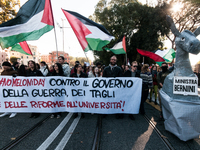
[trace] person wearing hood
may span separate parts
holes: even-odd
[[[3,64],[2,65],[4,70],[3,71],[1,74],[3,76],[12,76],[16,77],[18,72],[14,70],[9,62],[3,62]],[[5,116],[10,115],[9,118],[12,118],[16,116],[18,114],[16,113],[12,112],[14,113],[6,112],[2,114],[1,113],[0,117],[4,117]]]
[[[40,70],[43,75],[43,76],[47,76],[47,75],[49,72],[48,66],[47,66],[46,62],[42,61],[40,63]]]
[[[162,69],[162,71],[158,73],[157,79],[158,83],[158,90],[159,88],[158,92],[159,94],[159,91],[163,86],[164,81],[167,76],[170,72],[168,69],[168,64],[165,62],[163,62],[161,67]],[[162,110],[162,106],[161,101],[160,94],[158,95],[159,97],[159,101],[161,113],[160,114],[160,119],[163,120]]]

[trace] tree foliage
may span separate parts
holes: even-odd
[[[159,47],[163,47],[163,43],[161,41],[163,36],[169,32],[169,29],[165,20],[167,14],[162,10],[169,6],[164,4],[155,7],[151,7],[146,5],[143,5],[134,0],[113,0],[109,3],[105,0],[100,0],[96,7],[94,15],[95,21],[100,23],[105,26],[105,27],[111,34],[115,36],[116,40],[111,42],[107,47],[112,47],[117,39],[124,35],[126,36],[127,55],[130,61],[138,60],[137,61],[142,63],[142,57],[137,53],[136,48],[138,48],[150,51],[156,50]],[[109,62],[110,58],[113,54],[112,52],[102,51],[95,51],[94,54],[97,55],[102,62],[107,65]],[[125,64],[125,55],[118,55],[118,64]],[[150,63],[152,62],[149,58],[145,58],[145,63]]]
[[[168,9],[166,10],[165,10],[173,19],[176,26],[180,33],[181,32],[185,30],[189,30],[193,32],[200,26],[200,10],[199,6],[200,2],[199,0],[195,0],[196,2],[197,3],[192,3],[194,2],[193,0],[189,0],[185,2],[185,0],[171,0],[168,5],[169,5]],[[173,34],[169,33],[167,36],[167,38],[171,41],[172,45],[172,46],[170,47],[175,48],[175,37]],[[178,9],[177,7],[177,10],[172,8],[177,5],[182,6]]]
[[[1,24],[9,20],[14,18],[15,17],[17,13],[16,11],[16,7],[19,7],[20,5],[20,0],[0,0],[0,24]]]
[[[16,63],[18,58],[16,57],[10,57],[10,62],[13,64],[15,61]]]

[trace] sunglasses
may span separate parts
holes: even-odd
[[[139,67],[137,66],[132,66],[135,67]]]

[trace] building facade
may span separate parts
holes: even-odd
[[[30,48],[33,55],[28,55],[24,54],[14,51],[10,51],[10,58],[13,57],[17,57],[20,64],[28,65],[28,61],[31,60],[35,61],[36,63],[40,63],[41,59],[40,53],[38,52],[37,47],[38,46],[33,46],[29,44],[29,48]]]
[[[56,64],[54,63],[58,62],[57,57],[57,51],[51,51],[53,52],[49,53],[49,58],[50,64]],[[65,59],[65,63],[69,63],[70,62],[69,55],[69,54],[62,51],[58,51],[58,56],[63,56]]]
[[[0,69],[2,67],[2,63],[5,61],[9,61],[10,57],[9,58],[9,53],[7,53],[11,50],[7,49],[2,50],[1,46],[0,48]]]

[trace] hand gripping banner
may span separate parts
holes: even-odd
[[[142,79],[138,78],[96,78],[79,78],[57,77],[15,77],[1,76],[0,79],[0,112],[38,112],[42,113],[63,112],[83,112],[88,113],[111,114],[119,113],[138,114],[139,112],[141,97],[142,83]]]

